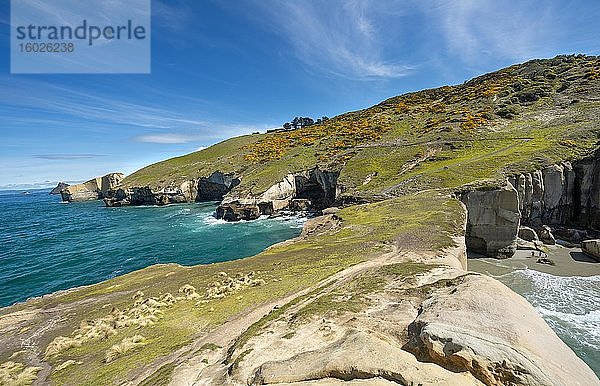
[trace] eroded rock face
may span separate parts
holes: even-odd
[[[240,180],[232,174],[226,174],[218,171],[206,178],[202,178],[198,181],[197,192],[195,199],[196,202],[207,201],[220,201],[229,191],[240,183]]]
[[[149,187],[137,187],[133,188],[127,189],[120,188],[115,191],[110,191],[104,199],[105,205],[109,207],[115,207],[132,205],[136,206],[147,205],[157,205],[161,206],[171,204],[188,202],[189,198],[183,193],[181,189],[166,189],[156,192]]]
[[[528,302],[497,281],[487,276],[470,274],[462,277],[460,283],[452,289],[441,290],[422,303],[419,315],[409,327],[409,343],[403,347],[414,353],[418,359],[436,363],[452,371],[460,372],[467,371],[487,385],[598,385],[598,380],[594,373],[565,345],[539,316]]]
[[[227,174],[217,171],[209,176],[194,180],[185,181],[178,186],[170,186],[160,189],[153,189],[149,186],[141,187],[123,188],[108,191],[103,197],[106,206],[113,207],[133,205],[164,205],[189,202],[214,201],[218,201],[222,199],[224,195],[240,183],[240,180],[232,174]]]
[[[501,189],[489,190],[476,190],[463,193],[461,200],[466,206],[468,214],[467,219],[466,240],[467,250],[494,257],[511,257],[518,247],[516,243],[520,222],[519,202],[517,192],[510,184]]]
[[[259,195],[240,198],[237,193],[226,195],[216,212],[217,217],[228,221],[251,220],[261,215],[269,215],[282,210],[301,211],[312,211],[324,209],[333,204],[338,193],[337,181],[338,173],[324,171],[317,168],[311,170],[288,175],[281,181],[273,185],[263,193]]]
[[[419,364],[411,354],[403,350],[399,344],[389,339],[382,339],[375,334],[371,334],[361,331],[349,331],[345,336],[320,350],[303,352],[287,360],[268,362],[258,368],[248,384],[257,385],[302,382],[310,380],[322,379],[350,381],[360,379],[382,378],[395,384],[410,385],[414,384],[479,385],[479,382],[465,374],[448,372],[434,364]]]
[[[95,178],[80,184],[68,186],[60,191],[63,201],[71,202],[78,201],[85,201],[103,199],[108,195],[110,191],[116,188],[120,184],[124,177],[124,174],[120,173],[110,173],[104,176]]]
[[[550,166],[532,173],[526,173],[510,177],[508,182],[518,191],[519,203],[523,223],[538,228],[544,225],[577,227],[598,229],[600,222],[600,158],[597,153],[595,156],[578,161],[572,164],[568,162]]]
[[[240,204],[236,202],[229,202],[231,203],[221,205],[217,208],[216,213],[216,217],[219,219],[223,219],[226,221],[231,221],[233,222],[243,220],[254,220],[260,218],[261,212],[259,206],[257,205]]]

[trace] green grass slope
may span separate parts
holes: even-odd
[[[243,183],[235,189],[240,195],[261,193],[288,174],[316,167],[340,173],[340,183],[345,195],[369,199],[387,197],[428,188],[450,188],[499,178],[510,173],[535,169],[562,160],[576,159],[590,153],[598,144],[599,131],[596,123],[600,114],[600,58],[578,55],[531,61],[476,78],[461,85],[442,87],[394,97],[372,107],[338,116],[324,123],[292,131],[244,136],[230,139],[200,151],[154,164],[136,172],[126,178],[123,185],[162,187],[179,184],[183,181],[209,175],[215,171],[232,172],[241,177]]]

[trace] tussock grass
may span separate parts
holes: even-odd
[[[141,335],[136,335],[132,337],[125,338],[119,343],[112,346],[110,348],[106,353],[105,358],[105,362],[109,363],[131,351],[138,348],[142,347],[147,344],[145,337]]]
[[[13,386],[28,386],[37,380],[37,373],[42,369],[38,367],[28,367],[24,364],[10,361],[0,364],[0,385]]]

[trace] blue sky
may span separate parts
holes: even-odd
[[[296,116],[331,116],[372,105],[388,97],[422,89],[463,82],[477,75],[530,59],[566,53],[599,54],[600,28],[600,1],[458,0],[366,0],[362,1],[264,0],[217,1],[203,0],[152,0],[152,73],[148,75],[10,75],[9,0],[0,0],[0,49],[6,54],[0,56],[0,188],[54,183],[59,180],[78,181],[113,171],[129,173],[149,163],[190,152],[233,136],[276,127]]]

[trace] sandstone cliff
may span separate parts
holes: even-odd
[[[95,200],[102,199],[110,191],[118,186],[124,178],[124,174],[120,173],[110,173],[101,177],[97,177],[81,184],[71,185],[61,190],[60,192],[63,201],[70,202]]]
[[[467,230],[467,245],[470,251],[496,257],[511,257],[516,250],[519,230],[523,226],[531,227],[534,233],[527,238],[531,240],[538,239],[537,230],[543,242],[554,243],[554,237],[550,231],[551,227],[556,229],[555,233],[569,241],[578,242],[597,234],[600,228],[600,153],[597,152],[590,156],[573,162],[561,162],[530,173],[523,173],[511,176],[507,179],[508,185],[501,189],[470,190],[459,194],[469,210]]]

